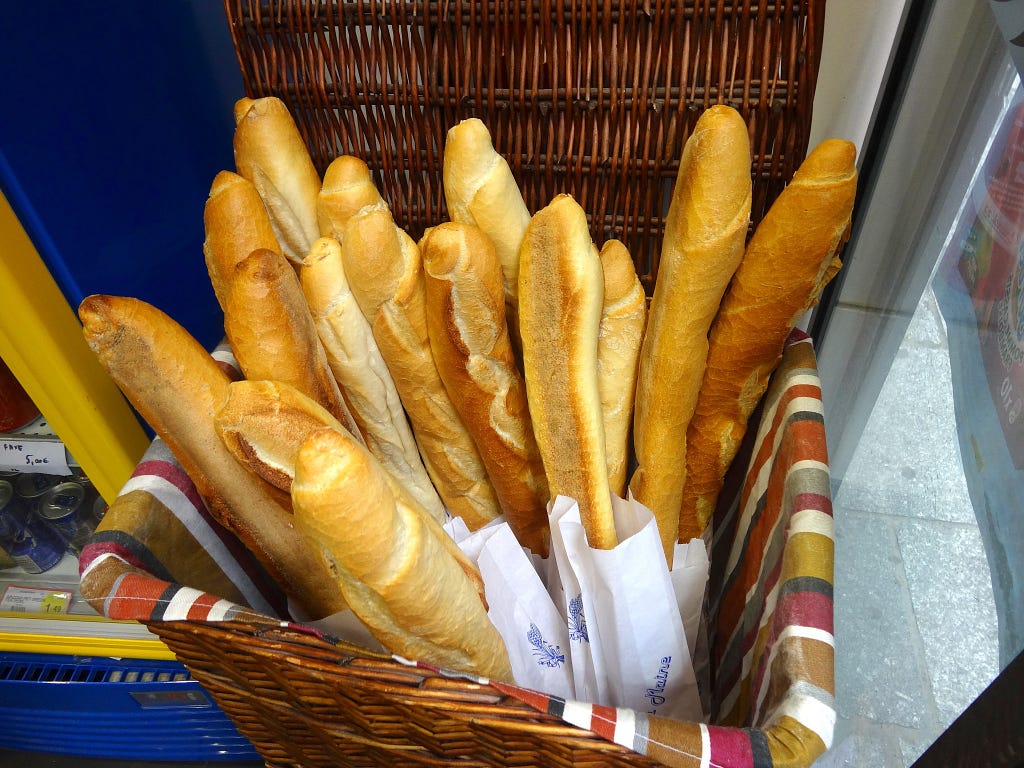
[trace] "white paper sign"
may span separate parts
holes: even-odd
[[[68,466],[67,455],[63,442],[56,440],[45,440],[26,437],[24,438],[0,438],[0,469],[4,469],[63,476],[71,474]]]

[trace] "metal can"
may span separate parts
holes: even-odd
[[[53,487],[63,482],[64,478],[60,476],[41,473],[20,473],[18,477],[14,482],[14,489],[17,495],[26,502],[30,509],[35,509],[42,496]]]
[[[65,553],[65,546],[57,535],[19,499],[10,483],[6,481],[0,481],[0,542],[13,561],[27,573],[41,573],[54,567],[62,560]]]
[[[95,528],[90,509],[86,504],[88,494],[84,486],[76,482],[64,482],[46,491],[40,498],[35,512],[60,536],[68,550],[76,556],[80,555],[82,550]]]

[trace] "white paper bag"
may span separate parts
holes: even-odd
[[[568,638],[565,624],[549,593],[544,576],[549,572],[546,561],[523,548],[503,518],[492,522],[475,532],[470,533],[459,517],[445,526],[461,549],[479,567],[484,584],[489,616],[505,642],[509,655],[514,678],[518,685],[564,698],[573,697],[572,670],[568,655]]]
[[[620,544],[610,551],[589,548],[576,502],[557,498],[551,507],[552,549],[566,597],[565,615],[571,623],[575,606],[582,605],[587,642],[570,642],[577,698],[600,704],[623,707],[680,720],[697,722],[704,719],[688,642],[680,612],[680,600],[673,585],[652,513],[634,500],[613,499],[616,529]],[[688,603],[691,588],[703,598],[704,582],[683,591]]]

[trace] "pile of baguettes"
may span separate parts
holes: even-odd
[[[840,265],[835,255],[849,227],[856,180],[853,145],[828,139],[812,151],[750,238],[751,158],[747,126],[734,109],[719,105],[705,111],[685,145],[668,215],[656,286],[649,305],[623,243],[593,244],[584,209],[565,193],[531,215],[510,170],[479,119],[452,126],[444,148],[444,190],[451,221],[440,222],[416,242],[395,222],[364,161],[339,156],[320,178],[286,106],[276,98],[243,99],[236,104],[235,171],[216,175],[205,208],[205,259],[242,379],[232,378],[189,333],[159,310],[137,299],[92,295],[78,309],[88,342],[118,385],[186,469],[213,515],[245,543],[311,619],[350,607],[386,648],[403,656],[505,680],[512,676],[503,642],[488,620],[480,575],[442,527],[447,511],[475,530],[502,514],[523,545],[541,556],[548,552],[547,502],[559,494],[577,499],[591,547],[608,549],[617,544],[610,499],[628,492],[653,511],[670,562],[674,543],[702,535],[729,464],[790,331]]]

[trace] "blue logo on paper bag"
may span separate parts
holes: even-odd
[[[576,597],[570,600],[568,607],[568,627],[570,639],[580,642],[589,642],[589,639],[585,614],[581,595],[577,595]]]
[[[530,628],[527,634],[527,638],[533,648],[533,654],[537,660],[538,665],[552,668],[559,667],[565,662],[565,655],[560,653],[560,647],[551,645],[544,640],[539,629],[535,624],[531,623]]]

